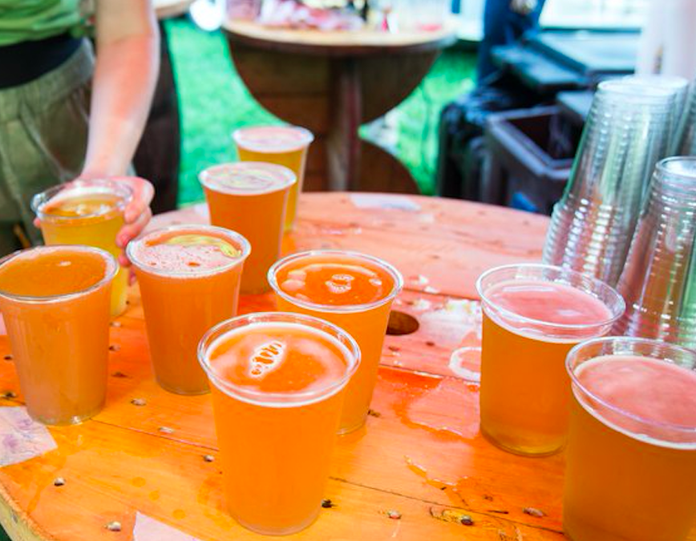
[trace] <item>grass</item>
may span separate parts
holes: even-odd
[[[182,121],[182,154],[179,204],[185,204],[203,200],[203,195],[197,180],[197,173],[205,167],[235,158],[230,135],[235,128],[246,125],[281,123],[279,119],[262,108],[247,91],[230,60],[226,42],[221,32],[208,33],[200,30],[185,18],[167,21],[166,27],[172,55],[179,96]],[[407,165],[423,193],[433,194],[435,165],[437,157],[437,129],[440,110],[445,104],[471,87],[475,61],[473,54],[451,49],[441,55],[424,81],[390,116],[390,125],[394,125],[396,141],[393,149],[398,157]]]

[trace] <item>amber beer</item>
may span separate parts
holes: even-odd
[[[200,362],[211,380],[216,429],[222,460],[223,481],[228,511],[243,526],[264,535],[284,535],[294,533],[308,527],[319,514],[329,471],[329,465],[342,405],[345,385],[360,363],[360,354],[356,342],[343,331],[324,321],[302,315],[275,313],[243,316],[218,325],[202,339],[199,349]]]
[[[0,260],[0,308],[6,325],[20,385],[29,415],[44,424],[61,425],[77,423],[91,417],[100,411],[104,403],[106,394],[109,326],[110,287],[118,266],[113,257],[103,250],[82,246],[61,246],[57,247],[39,247],[14,253]]]
[[[237,233],[217,227],[198,225],[182,225],[156,230],[128,244],[127,253],[134,266],[141,292],[152,363],[157,381],[164,389],[177,394],[192,395],[208,392],[208,379],[197,360],[197,346],[203,335],[214,325],[237,315],[238,299],[244,262],[251,250],[248,241]]]
[[[348,385],[339,432],[346,433],[356,430],[365,423],[376,382],[381,353],[392,303],[402,287],[403,281],[399,271],[384,261],[367,255],[351,252],[325,250],[294,254],[279,261],[269,272],[269,281],[275,292],[279,310],[306,314],[326,320],[345,330],[356,339],[362,354],[362,363]]]
[[[269,268],[280,256],[284,220],[289,192],[296,181],[295,175],[288,168],[273,164],[249,162],[216,165],[205,170],[198,176],[204,188],[209,209],[211,223],[240,233],[250,242],[252,249],[245,265],[241,288],[242,294],[258,294],[267,292],[270,288],[266,276]]]
[[[236,130],[233,134],[233,138],[236,144],[240,161],[263,162],[277,164],[288,168],[296,175],[297,183],[291,187],[285,221],[285,230],[291,230],[295,224],[299,195],[303,189],[308,148],[314,139],[313,134],[304,128],[293,126],[253,126]]]
[[[579,342],[605,334],[624,309],[623,299],[606,284],[578,273],[552,266],[527,264],[498,267],[483,274],[476,283],[482,300],[483,322],[480,404],[482,434],[499,447],[522,455],[543,455],[555,453],[562,448],[567,438],[570,392],[570,384],[563,364],[568,351]]]
[[[566,459],[563,522],[565,533],[574,541],[686,541],[696,525],[696,352],[656,341],[618,337],[588,341],[574,348],[568,356],[567,366],[572,382],[573,399],[571,409],[570,435]]]
[[[41,222],[41,228],[45,243],[49,245],[65,244],[94,246],[106,250],[117,259],[121,250],[116,244],[117,233],[124,225],[124,210],[132,198],[132,190],[126,184],[104,180],[78,181],[65,185],[55,186],[35,196],[32,201],[32,207]],[[119,268],[112,285],[111,316],[116,317],[126,309],[128,272]]]

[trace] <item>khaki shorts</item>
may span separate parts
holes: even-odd
[[[74,179],[82,170],[87,142],[90,90],[94,59],[91,45],[85,40],[81,47],[62,65],[31,82],[18,86],[0,90],[0,256],[29,244],[40,242],[40,233],[32,224],[34,216],[29,204],[33,195],[53,185]]]

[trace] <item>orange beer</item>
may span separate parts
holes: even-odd
[[[696,352],[656,341],[619,337],[588,341],[574,348],[568,356],[567,366],[572,382],[573,399],[571,410],[570,434],[567,452],[563,518],[564,531],[574,541],[686,541],[696,527]]]
[[[212,326],[237,314],[239,290],[244,262],[250,251],[249,242],[237,233],[216,227],[208,226],[182,225],[156,230],[129,244],[126,252],[134,266],[141,291],[152,363],[157,381],[164,389],[174,393],[187,395],[202,394],[209,390],[207,377],[197,360],[197,346],[201,338]]]
[[[505,450],[524,455],[547,455],[558,451],[566,444],[571,386],[563,364],[568,351],[579,342],[605,334],[624,309],[624,301],[614,290],[602,282],[575,272],[551,266],[530,264],[498,267],[483,274],[476,284],[482,300],[483,318],[481,380],[480,398],[481,432],[492,442]]]
[[[274,313],[243,316],[218,325],[202,339],[199,349],[199,358],[211,381],[217,435],[220,449],[227,509],[242,526],[266,535],[286,535],[305,529],[316,519],[321,506],[342,405],[345,385],[359,364],[360,352],[354,340],[343,331],[328,323],[308,316]]]
[[[78,181],[65,185],[55,186],[35,196],[32,201],[32,207],[41,222],[41,228],[45,243],[49,245],[61,244],[94,246],[106,250],[117,258],[121,250],[116,246],[116,235],[124,224],[123,211],[132,199],[132,190],[124,184],[103,180],[93,181]],[[128,272],[119,268],[112,285],[111,317],[115,317],[121,314],[126,308]]]
[[[77,423],[93,416],[102,409],[106,396],[109,325],[110,287],[118,266],[111,255],[100,249],[78,246],[35,247],[15,253],[0,260],[0,307],[7,329],[21,388],[29,414],[36,420],[46,424],[61,425]]]
[[[303,189],[306,162],[308,149],[314,138],[313,134],[304,128],[292,126],[258,126],[238,129],[233,134],[233,138],[236,144],[240,161],[263,162],[277,164],[288,168],[296,175],[297,183],[291,187],[285,221],[285,230],[291,230],[295,222],[299,195]]]
[[[268,269],[280,256],[284,219],[289,191],[296,181],[295,175],[287,168],[272,164],[245,162],[218,165],[204,170],[199,177],[205,191],[212,224],[236,231],[245,236],[253,248],[245,264],[241,288],[242,294],[257,294],[266,292],[270,289],[266,277]]]
[[[269,272],[269,281],[276,293],[278,310],[307,314],[326,320],[343,329],[356,339],[361,351],[363,361],[348,385],[339,433],[348,433],[361,427],[365,422],[376,382],[381,354],[392,302],[401,289],[403,282],[401,275],[395,268],[380,259],[358,253],[326,250],[293,254],[278,262]]]

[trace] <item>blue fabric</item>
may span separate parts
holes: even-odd
[[[522,15],[513,11],[510,6],[512,0],[486,0],[484,11],[484,35],[479,47],[477,71],[477,77],[479,86],[499,70],[492,62],[491,50],[495,47],[501,45],[510,45],[516,43],[525,33],[537,30],[539,19],[545,0],[539,0],[538,4],[534,11],[527,15]]]

